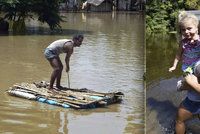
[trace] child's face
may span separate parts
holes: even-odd
[[[198,33],[198,28],[194,23],[193,25],[192,21],[188,21],[185,23],[184,24],[181,28],[181,32],[184,37],[191,40],[194,39],[195,35],[199,34]]]

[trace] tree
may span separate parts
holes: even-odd
[[[59,24],[62,20],[58,13],[59,13],[59,2],[55,0],[36,0],[38,1],[33,0],[33,5],[32,12],[36,13],[38,16],[38,20],[44,23],[45,22],[49,25],[51,30],[58,29],[62,28],[61,27]]]
[[[165,33],[167,32],[176,30],[176,21],[178,16],[178,12],[181,10],[193,10],[200,9],[200,0],[176,0],[178,1],[170,0],[148,0],[146,3],[146,32],[149,33]]]
[[[14,32],[24,32],[25,28],[25,19],[28,18],[32,18],[33,20],[33,15],[37,15],[38,16],[38,20],[44,23],[46,22],[49,26],[51,30],[60,29],[61,27],[59,24],[62,20],[60,16],[59,15],[59,1],[51,0],[1,0],[0,3],[0,13],[2,13],[5,15],[2,17],[4,20],[8,20],[12,22],[14,22],[13,23],[12,27]]]

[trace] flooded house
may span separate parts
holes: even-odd
[[[87,0],[87,1],[83,3],[82,9],[84,9],[88,11],[99,12],[107,12],[112,11],[113,7],[113,1],[111,0]]]
[[[131,11],[135,10],[136,11],[145,9],[144,8],[144,6],[145,0],[115,0],[116,10],[121,11]]]
[[[121,11],[135,11],[144,10],[145,0],[85,0],[85,2],[82,0],[67,0],[63,3],[60,3],[60,10],[71,11],[78,11],[82,10],[94,12],[109,12],[114,10]]]
[[[70,11],[79,11],[81,8],[83,2],[81,1],[83,0],[66,0],[63,6],[65,5],[65,10]]]

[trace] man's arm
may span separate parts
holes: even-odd
[[[72,55],[73,51],[73,45],[64,45],[64,48],[66,51],[65,61],[66,65],[66,71],[67,73],[70,69],[69,63],[71,55]]]

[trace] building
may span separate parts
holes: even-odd
[[[82,9],[86,9],[87,11],[100,12],[108,12],[113,10],[113,1],[111,0],[88,0],[83,4]]]
[[[135,11],[144,10],[144,6],[145,0],[114,0],[114,2],[116,6],[116,10],[119,11]]]

